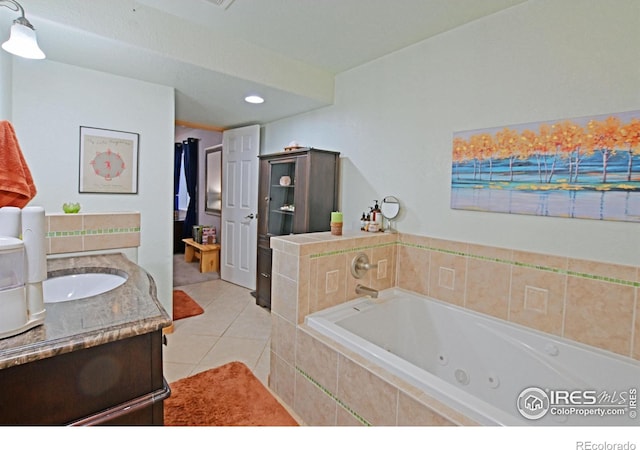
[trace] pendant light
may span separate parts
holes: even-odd
[[[0,0],[0,6],[4,6],[15,11],[20,13],[20,17],[14,20],[10,33],[10,38],[2,44],[2,48],[6,51],[15,55],[30,59],[44,59],[45,55],[38,45],[35,30],[31,24],[25,17],[23,8],[16,0]]]

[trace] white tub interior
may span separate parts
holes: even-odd
[[[627,392],[640,384],[640,365],[638,361],[547,334],[514,325],[507,322],[395,288],[381,292],[379,299],[361,298],[308,316],[305,321],[307,325],[362,355],[480,423],[490,425],[640,425],[639,421],[626,414],[619,416],[584,416],[573,413],[563,415],[549,414],[537,420],[525,419],[517,409],[518,396],[525,388],[532,387],[555,390],[593,390],[611,395]],[[610,399],[607,406],[614,402]]]

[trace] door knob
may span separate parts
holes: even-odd
[[[246,216],[245,215],[245,219],[253,219],[255,217],[253,213],[250,214]]]

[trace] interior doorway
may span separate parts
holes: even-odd
[[[198,148],[197,167],[197,182],[194,194],[196,207],[195,216],[195,224],[215,228],[219,238],[221,213],[206,206],[207,151],[213,148],[219,148],[222,143],[222,131],[208,127],[189,124],[187,125],[175,124],[175,143],[182,143],[190,139],[196,139]],[[176,282],[184,283],[184,275],[176,273],[177,263],[182,263],[184,259],[184,244],[181,240],[185,237],[191,237],[191,233],[185,229],[185,220],[190,199],[186,184],[186,177],[184,171],[184,162],[181,159],[177,193],[177,200],[174,198],[174,231],[173,236],[174,258],[174,287]],[[202,277],[195,276],[188,279],[205,281],[213,276],[219,277],[219,274],[202,274]]]

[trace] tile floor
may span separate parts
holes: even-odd
[[[204,310],[204,314],[175,321],[173,333],[167,334],[167,345],[163,347],[164,374],[167,381],[171,382],[232,361],[240,361],[247,365],[266,387],[268,382],[270,347],[271,318],[269,311],[256,305],[248,289],[220,280],[214,280],[177,287],[191,296]]]

